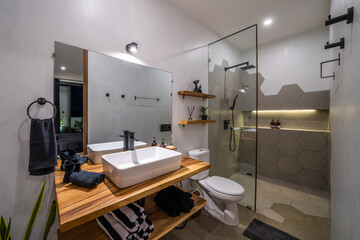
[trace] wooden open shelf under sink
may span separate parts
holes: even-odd
[[[169,215],[159,207],[156,204],[154,200],[155,195],[148,196],[145,200],[145,210],[148,217],[153,223],[154,227],[154,230],[150,238],[152,240],[156,240],[163,236],[170,231],[180,224],[188,218],[200,210],[205,206],[206,202],[205,200],[193,194],[192,193],[192,198],[194,201],[194,208],[188,213],[182,213],[177,217],[172,217]],[[97,225],[96,220],[92,220],[87,223],[65,232],[64,233],[58,232],[58,240],[86,240],[90,239],[95,240],[100,240],[109,239],[103,230]],[[180,188],[185,191],[187,190]]]

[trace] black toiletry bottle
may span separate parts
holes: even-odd
[[[164,142],[164,139],[162,139],[160,146],[161,147],[166,148],[166,146]]]
[[[152,141],[151,146],[157,146],[157,143],[155,137],[153,137],[153,143]]]
[[[280,119],[277,119],[276,124],[276,129],[280,129],[281,128],[281,124],[279,120]]]
[[[271,127],[271,129],[275,129],[276,128],[276,124],[273,118],[270,125]]]

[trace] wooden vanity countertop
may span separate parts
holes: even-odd
[[[184,156],[182,156],[180,169],[148,180],[126,188],[121,189],[116,186],[107,178],[94,189],[79,187],[70,183],[63,183],[64,171],[60,171],[60,161],[54,174],[55,186],[60,222],[60,231],[64,232],[81,225],[118,208],[146,197],[187,178],[210,168],[210,164]],[[80,169],[93,172],[103,172],[102,164],[97,165],[83,164]]]

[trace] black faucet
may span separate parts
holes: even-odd
[[[124,134],[119,136],[122,137],[123,137],[124,141],[123,151],[134,150],[134,141],[138,141],[140,139],[135,139],[134,134],[135,136],[135,132],[131,132],[128,130],[124,130],[123,133]]]

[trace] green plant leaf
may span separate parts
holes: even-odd
[[[9,218],[9,223],[7,229],[7,230],[3,239],[5,240],[9,240],[10,236],[11,226],[11,218]]]
[[[45,181],[38,196],[34,206],[28,223],[25,234],[23,240],[28,240],[30,236],[33,225],[35,221],[40,208],[42,203],[45,186],[46,185],[46,181]]]
[[[5,219],[2,215],[1,217],[0,222],[0,239],[3,240],[5,236],[6,230],[7,232],[7,227]]]
[[[42,240],[46,240],[51,227],[54,223],[56,218],[57,205],[56,200],[52,200],[54,201],[52,202],[48,217],[45,229]]]

